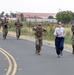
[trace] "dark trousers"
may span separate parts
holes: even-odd
[[[55,40],[55,47],[57,55],[59,55],[62,50],[63,50],[64,46],[64,38],[62,37],[56,37]]]

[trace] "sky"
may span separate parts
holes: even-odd
[[[74,0],[0,0],[0,14],[3,10],[5,13],[15,12],[13,13],[18,12],[33,12],[38,13],[36,12],[41,13],[57,13],[59,11],[64,11],[68,10],[74,12]]]

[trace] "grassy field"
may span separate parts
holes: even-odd
[[[43,29],[44,27],[47,31],[48,32],[44,34],[44,39],[47,40],[54,40],[55,38],[53,35],[54,30],[57,26],[58,25],[48,22],[41,22],[42,26],[43,24]],[[23,22],[23,26],[24,25],[22,29],[22,35],[31,36],[35,37],[34,36],[32,29],[34,27],[39,23],[37,22]],[[70,44],[71,44],[71,35],[72,37],[71,29],[69,25],[62,25],[64,26],[66,30],[65,43]],[[10,32],[11,31],[15,31],[14,24],[13,20],[12,22],[11,20],[9,27]]]

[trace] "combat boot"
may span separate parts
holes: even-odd
[[[40,55],[40,52],[37,54]]]
[[[40,50],[38,50],[38,55],[40,55]]]
[[[38,50],[36,50],[35,53],[38,54]]]
[[[4,41],[6,38],[6,36],[4,34],[3,37]]]
[[[19,36],[15,36],[17,37],[17,40],[19,40]]]
[[[74,50],[73,49],[72,54],[74,54]]]

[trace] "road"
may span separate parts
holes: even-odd
[[[65,51],[63,52],[63,56],[61,58],[57,58],[56,51],[55,53],[55,48],[50,46],[51,45],[44,45],[42,46],[41,55],[36,55],[35,52],[35,43],[31,41],[23,39],[17,40],[16,39],[16,38],[11,36],[7,36],[7,38],[8,39],[4,40],[3,41],[2,34],[0,34],[0,75],[74,75],[74,55],[73,55],[70,53]]]

